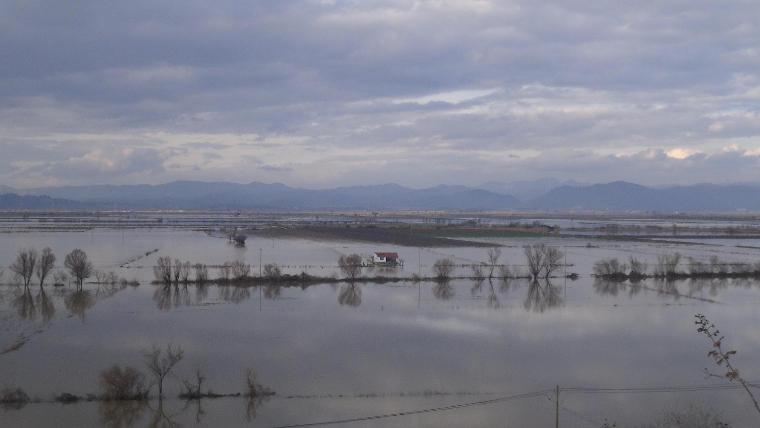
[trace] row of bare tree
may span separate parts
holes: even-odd
[[[183,261],[166,256],[158,258],[156,266],[153,268],[156,281],[166,284],[187,284],[191,281],[190,277],[193,272],[195,276],[194,281],[197,283],[206,283],[209,279],[209,268],[206,264],[197,263],[193,264],[187,261]],[[219,274],[218,280],[225,282],[233,280],[238,281],[251,277],[251,265],[238,260],[231,262],[226,262],[218,266]],[[275,263],[263,265],[261,273],[262,277],[272,280],[278,280],[283,276],[280,267]]]
[[[34,249],[27,249],[19,250],[15,259],[9,267],[9,269],[14,275],[25,287],[29,287],[35,276],[40,287],[43,287],[46,281],[55,267],[56,257],[53,251],[49,247],[45,247],[40,254]],[[90,262],[86,253],[80,249],[75,249],[65,256],[64,265],[75,280],[78,287],[81,288],[84,280],[92,276],[94,271],[92,263]]]

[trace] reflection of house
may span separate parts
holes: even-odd
[[[398,265],[403,264],[397,253],[393,252],[375,252],[372,257],[372,261],[374,264],[391,265]]]

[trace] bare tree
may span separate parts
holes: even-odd
[[[472,277],[476,279],[480,279],[481,280],[485,278],[484,267],[491,267],[483,263],[476,263],[471,265]]]
[[[223,281],[228,282],[230,278],[231,274],[232,266],[229,262],[225,262],[220,266],[219,267],[220,277]]]
[[[246,375],[246,390],[244,395],[251,398],[274,395],[274,391],[273,391],[259,383],[255,371],[252,369],[248,369]]]
[[[251,266],[239,260],[235,260],[231,265],[231,272],[234,279],[239,280],[243,279],[250,276]]]
[[[9,268],[15,275],[18,278],[22,281],[25,287],[28,287],[32,279],[37,262],[38,256],[36,251],[32,249],[25,250],[19,250],[16,257],[15,261],[11,264]]]
[[[655,274],[659,276],[672,277],[678,273],[678,266],[680,262],[681,258],[681,254],[677,252],[675,253],[660,255],[657,258],[657,263],[655,267]]]
[[[433,265],[433,272],[438,280],[448,280],[451,276],[454,271],[455,267],[454,263],[451,259],[447,258],[443,258],[436,261]]]
[[[174,347],[170,344],[163,350],[155,345],[149,350],[144,352],[144,357],[146,366],[158,385],[159,395],[159,400],[163,399],[163,383],[166,376],[170,374],[175,365],[181,361],[184,355],[183,349],[180,346]]]
[[[196,282],[201,283],[205,283],[208,279],[208,269],[206,265],[204,264],[198,263],[194,265],[195,275]]]
[[[182,283],[187,284],[188,282],[192,267],[191,263],[186,261],[181,264],[180,269],[180,273],[179,278]]]
[[[501,248],[495,247],[488,250],[487,253],[489,273],[488,277],[493,279],[494,272],[499,262],[501,255]]]
[[[534,280],[540,277],[549,278],[555,270],[557,270],[561,265],[563,254],[558,248],[544,245],[546,244],[536,244],[524,247],[524,251],[530,275]]]
[[[78,287],[81,288],[85,279],[89,278],[93,272],[93,267],[88,258],[87,254],[82,249],[75,249],[66,256],[64,264],[76,281]]]
[[[168,285],[172,280],[172,271],[171,258],[167,256],[158,257],[156,267],[155,265],[153,269],[156,280]]]
[[[46,279],[54,267],[56,258],[51,248],[47,247],[43,249],[43,250],[37,264],[35,273],[39,281],[40,288],[42,288]]]
[[[174,283],[179,283],[182,271],[182,261],[178,259],[174,259],[173,264],[173,279]]]
[[[202,385],[206,378],[203,374],[200,369],[196,369],[195,377],[196,377],[195,381],[187,380],[182,380],[185,391],[180,394],[180,398],[189,400],[196,399],[200,399],[202,396]]]
[[[357,254],[352,254],[347,256],[343,255],[338,259],[338,265],[341,270],[346,277],[347,278],[353,281],[360,276],[363,265],[361,256]]]
[[[550,246],[544,246],[544,267],[543,265],[544,278],[548,278],[558,269],[562,266],[563,253],[558,248]]]
[[[544,252],[545,244],[535,244],[530,246],[524,246],[524,252],[529,273],[531,277],[535,279],[538,278],[543,268],[544,262]]]

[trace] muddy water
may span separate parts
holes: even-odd
[[[51,246],[62,260],[64,253],[77,246],[89,252],[97,268],[142,281],[138,287],[86,285],[82,293],[68,287],[29,290],[9,285],[0,286],[0,346],[19,345],[17,350],[0,355],[0,386],[21,386],[32,396],[47,399],[61,392],[84,394],[98,391],[97,373],[114,364],[142,366],[141,351],[155,343],[182,345],[187,355],[167,384],[170,397],[179,393],[179,379],[190,378],[198,367],[206,373],[208,388],[218,392],[242,391],[246,368],[255,368],[261,382],[276,391],[278,396],[257,404],[235,397],[190,404],[171,398],[162,405],[54,404],[30,404],[18,410],[0,410],[0,426],[145,426],[155,418],[185,425],[224,426],[277,426],[363,417],[501,399],[488,404],[357,422],[347,426],[548,426],[554,419],[553,387],[623,388],[725,384],[717,379],[704,379],[703,369],[710,366],[706,339],[696,334],[692,315],[705,312],[728,337],[728,345],[739,350],[735,363],[746,377],[760,380],[760,285],[744,281],[690,281],[668,284],[646,281],[640,285],[599,283],[587,276],[594,259],[635,254],[647,259],[674,249],[704,260],[715,254],[732,261],[759,259],[754,251],[726,241],[717,245],[590,242],[570,240],[545,241],[566,248],[570,269],[582,275],[577,281],[555,280],[551,283],[453,281],[449,284],[319,285],[308,287],[164,287],[149,284],[154,258],[165,255],[212,264],[239,258],[257,266],[260,247],[263,262],[276,261],[291,270],[330,274],[338,254],[391,249],[406,259],[402,275],[426,269],[437,258],[446,254],[464,262],[483,259],[483,249],[378,248],[374,245],[293,240],[250,242],[245,250],[197,232],[137,231],[6,234],[1,236],[0,259],[10,262],[17,248]],[[664,410],[699,404],[720,410],[737,426],[752,426],[757,419],[744,392],[735,390],[676,391],[651,393],[561,391],[561,427],[600,426],[605,417],[623,427],[647,422]],[[506,260],[519,266],[521,245],[529,241],[504,241]],[[157,248],[159,252],[139,259],[135,257]],[[533,391],[541,394],[505,399]]]

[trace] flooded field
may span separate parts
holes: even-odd
[[[696,332],[693,315],[700,312],[718,325],[730,348],[739,350],[733,361],[747,380],[760,381],[760,281],[732,279],[664,282],[649,279],[636,284],[599,281],[591,276],[594,262],[603,258],[635,256],[653,265],[658,255],[675,252],[705,262],[715,255],[727,262],[760,263],[760,239],[680,239],[629,241],[571,237],[517,238],[478,238],[483,242],[504,245],[501,261],[515,271],[526,269],[522,246],[539,242],[558,247],[566,255],[559,277],[547,281],[455,279],[447,283],[426,282],[317,284],[308,286],[154,285],[153,267],[162,255],[212,266],[237,260],[250,264],[255,275],[261,264],[278,263],[285,273],[338,276],[337,258],[351,253],[398,252],[404,266],[374,271],[389,276],[429,275],[434,261],[450,256],[463,276],[468,276],[468,265],[486,260],[486,248],[471,247],[422,248],[355,242],[249,238],[244,248],[231,245],[227,239],[204,232],[167,228],[97,228],[83,231],[37,230],[0,233],[0,265],[10,265],[19,249],[52,247],[61,268],[64,255],[76,247],[88,252],[96,270],[112,272],[139,285],[86,283],[81,291],[72,285],[28,289],[13,284],[6,268],[0,294],[0,387],[20,387],[43,402],[0,409],[0,426],[117,426],[178,425],[282,427],[346,421],[348,426],[384,427],[389,426],[550,426],[554,423],[556,390],[559,385],[559,418],[562,427],[601,427],[606,420],[620,427],[648,423],[665,412],[697,406],[718,411],[735,426],[756,426],[757,416],[746,393],[724,380],[705,376],[704,369],[719,370],[706,356],[710,343]],[[186,355],[166,382],[165,401],[55,403],[53,397],[64,392],[83,396],[99,392],[99,372],[117,363],[144,370],[142,352],[152,345],[181,345]],[[247,369],[254,369],[260,382],[276,392],[275,396],[253,401],[238,396],[187,402],[177,398],[183,379],[191,379],[198,368],[207,376],[204,386],[218,393],[243,392]],[[566,272],[579,274],[577,280],[564,279]]]

